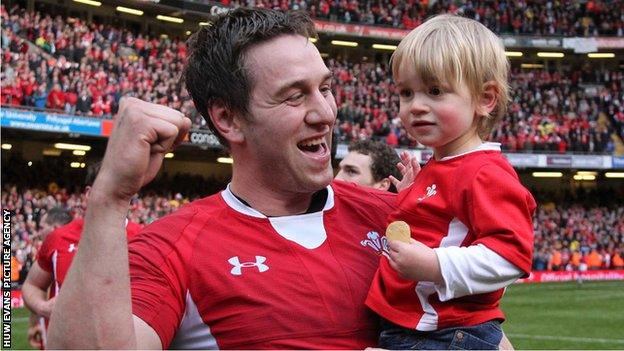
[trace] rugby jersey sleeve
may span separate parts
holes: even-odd
[[[52,274],[53,270],[52,256],[54,251],[54,243],[58,235],[58,229],[56,229],[47,236],[43,242],[37,254],[37,258],[36,260],[40,267],[45,271]]]
[[[497,164],[487,164],[478,169],[467,190],[467,202],[463,210],[467,212],[468,217],[477,239],[471,245],[482,244],[519,268],[527,275],[530,273],[533,247],[533,229],[532,218],[536,204],[531,194],[522,185],[515,174]]]
[[[146,227],[129,241],[129,258],[133,314],[140,318],[152,327],[160,337],[163,348],[167,348],[173,338],[185,311],[185,302],[188,272],[187,262],[192,252],[192,242],[195,238],[187,232],[192,225],[195,212],[191,208],[166,217]]]

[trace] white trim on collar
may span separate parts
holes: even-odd
[[[448,156],[441,159],[440,160],[440,161],[444,161],[448,160],[468,154],[479,151],[501,151],[501,143],[493,142],[484,142],[474,149],[457,155]]]
[[[246,215],[258,218],[267,218],[265,215],[241,202],[231,191],[231,183],[227,185],[226,189],[221,192],[221,196],[229,207],[238,212]],[[334,193],[330,184],[327,187],[328,194],[327,198],[326,203],[322,211],[326,211],[334,207]],[[292,217],[290,216],[283,216],[286,217]]]

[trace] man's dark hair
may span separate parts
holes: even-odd
[[[384,143],[371,140],[359,140],[351,143],[348,148],[348,152],[356,152],[365,155],[369,155],[371,158],[371,171],[374,181],[378,182],[392,175],[397,179],[401,179],[401,175],[396,165],[401,161],[394,148]],[[388,190],[392,192],[398,192],[392,183]]]
[[[201,113],[210,128],[224,147],[228,147],[227,143],[211,122],[208,110],[215,101],[220,101],[227,107],[245,116],[249,114],[248,107],[253,83],[253,72],[249,72],[245,66],[245,56],[249,48],[253,46],[285,34],[293,34],[308,37],[317,37],[312,19],[303,11],[291,11],[283,12],[275,10],[255,8],[238,8],[218,17],[212,24],[203,27],[190,38],[188,44],[190,54],[182,78],[197,110]]]
[[[87,174],[85,180],[84,186],[87,187],[87,186],[91,187],[93,184],[99,172],[102,165],[102,161],[98,161],[98,162],[91,164],[87,169]]]
[[[64,225],[68,223],[72,220],[72,216],[70,211],[66,209],[59,207],[55,207],[46,212],[46,218],[45,222],[50,225],[60,225],[58,226]]]

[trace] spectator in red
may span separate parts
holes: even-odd
[[[47,102],[46,107],[50,109],[59,110],[64,110],[65,106],[66,96],[65,98],[65,93],[61,90],[61,86],[57,83],[58,84],[54,84],[52,89],[49,93],[47,97]]]

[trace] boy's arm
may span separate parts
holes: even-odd
[[[524,274],[522,270],[492,250],[481,244],[464,247],[447,247],[434,249],[438,260],[443,281],[442,283],[436,283],[435,288],[441,302],[464,296],[492,292],[510,285]]]
[[[441,302],[464,296],[492,292],[508,286],[523,275],[523,271],[493,251],[481,244],[465,247],[448,247],[432,249],[412,238],[410,244],[392,240],[389,244],[389,263],[403,278],[416,281],[430,281],[435,283],[435,288]]]

